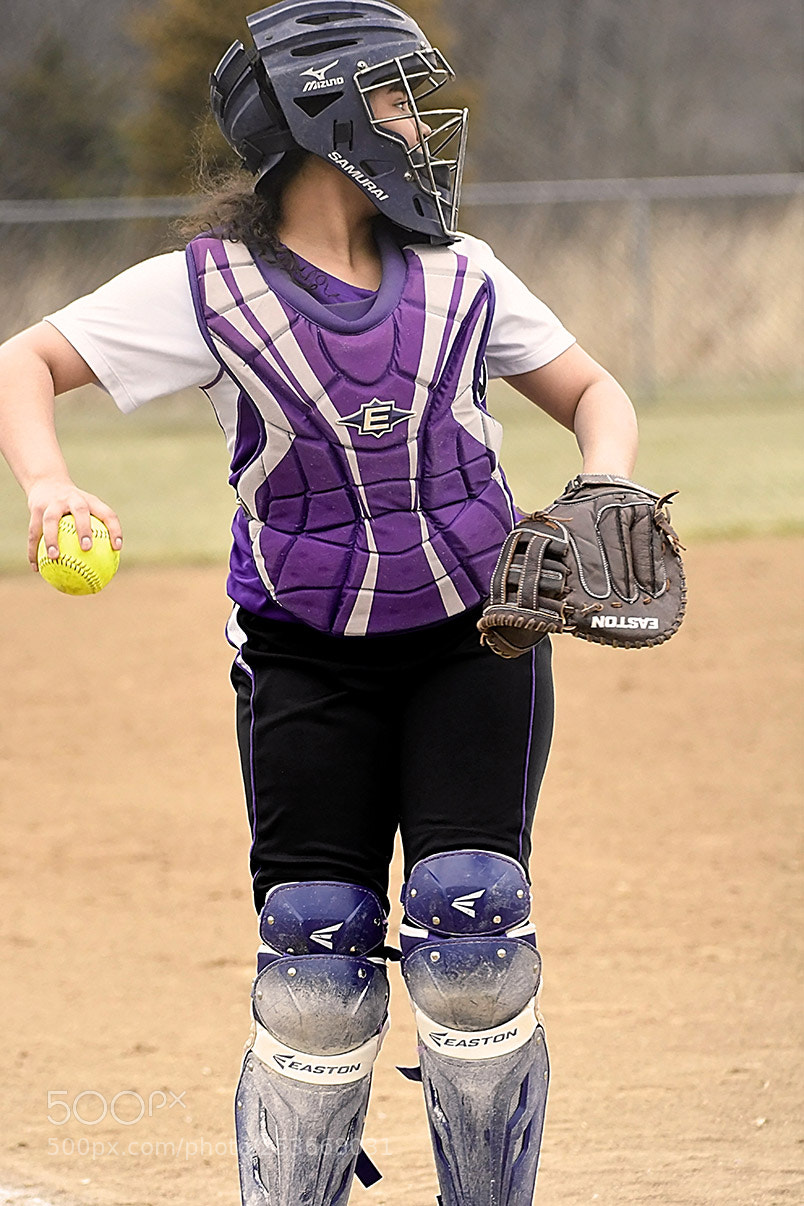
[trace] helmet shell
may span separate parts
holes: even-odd
[[[222,133],[259,182],[279,164],[286,152],[298,146],[329,162],[367,192],[379,211],[403,228],[442,244],[455,238],[464,157],[467,114],[465,110],[423,110],[418,103],[454,77],[443,55],[431,46],[419,26],[401,10],[383,0],[285,0],[246,18],[254,45],[247,48],[239,41],[230,47],[211,76],[211,106]],[[390,124],[375,120],[371,105],[372,90],[391,83],[405,92],[420,140],[412,149]]]

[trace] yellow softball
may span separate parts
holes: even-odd
[[[37,556],[39,572],[47,582],[60,592],[71,595],[84,595],[97,593],[107,585],[118,569],[120,557],[118,552],[113,549],[109,532],[105,524],[95,516],[91,516],[92,546],[89,550],[83,550],[80,545],[73,516],[68,514],[60,519],[58,531],[59,558],[49,559],[43,537],[39,542]]]

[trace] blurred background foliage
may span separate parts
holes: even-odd
[[[128,179],[127,162],[128,150],[117,121],[121,101],[113,77],[87,60],[83,52],[58,33],[52,25],[45,25],[32,44],[22,47],[4,76],[5,86],[0,103],[0,190],[5,198],[62,198],[116,194],[124,190]]]
[[[127,5],[110,0],[100,8],[94,0],[68,0],[62,11],[54,3],[32,6],[9,0],[12,11],[10,37],[0,58],[11,65],[0,105],[0,190],[5,198],[181,194],[192,191],[199,159],[211,170],[231,163],[232,157],[209,112],[209,73],[233,40],[249,40],[245,16],[259,8],[250,0],[161,0],[154,4]],[[410,0],[406,10],[426,27],[431,40],[449,55],[456,42],[453,26],[443,17],[441,0]],[[453,101],[477,106],[479,95],[466,82],[452,93]]]
[[[629,0],[412,0],[405,6],[454,62],[471,103],[470,178],[492,180],[556,179],[687,174],[800,171],[802,164],[801,77],[802,12],[799,0],[662,0],[661,5]],[[5,0],[0,64],[5,85],[0,103],[0,192],[7,197],[181,193],[191,187],[193,149],[198,139],[213,162],[226,152],[207,114],[208,74],[230,42],[245,34],[245,15],[257,7],[246,0],[44,0]]]

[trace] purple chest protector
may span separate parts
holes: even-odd
[[[223,367],[219,378],[207,390],[229,442],[232,481],[239,503],[228,593],[250,610],[271,615],[273,600],[294,618],[328,633],[350,636],[397,632],[435,623],[477,604],[485,595],[500,546],[513,522],[512,500],[498,463],[500,427],[484,408],[485,354],[494,296],[488,278],[450,248],[398,248],[388,236],[382,237],[383,281],[378,293],[353,302],[325,306],[274,265],[255,259],[243,245],[199,236],[186,249],[200,329]]]

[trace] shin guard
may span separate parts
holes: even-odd
[[[379,901],[368,889],[341,883],[306,882],[278,886],[269,892],[261,915],[259,972],[252,991],[254,1034],[244,1062],[236,1098],[236,1129],[243,1206],[346,1206],[355,1171],[371,1164],[361,1153],[360,1143],[369,1096],[372,1068],[387,1025],[388,986],[382,955],[386,923]]]
[[[531,896],[521,866],[509,857],[481,851],[459,851],[426,858],[415,866],[403,894],[406,918],[401,932],[406,983],[414,1005],[419,1042],[421,1076],[443,1206],[532,1206],[550,1074],[542,1024],[537,1005],[542,970],[533,927],[527,923]]]

